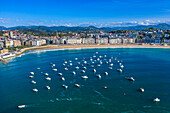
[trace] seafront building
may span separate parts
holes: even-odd
[[[4,32],[3,36],[0,36],[0,44],[1,54],[3,53],[7,53],[6,49],[3,48],[16,48],[22,46],[22,47],[33,46],[40,46],[49,44],[58,45],[62,45],[66,44],[71,45],[78,45],[82,44],[87,45],[95,45],[93,44],[102,45],[113,45],[124,44],[122,45],[131,44],[152,44],[166,45],[170,44],[170,30],[166,30],[156,29],[155,30],[149,31],[150,30],[132,31],[120,30],[107,33],[108,32],[105,33],[102,31],[96,33],[70,32],[65,33],[63,32],[59,32],[63,35],[59,35],[59,33],[57,33],[56,32],[56,36],[45,36],[47,37],[41,36],[37,36],[20,33],[16,30],[10,31],[2,31]],[[68,34],[73,34],[71,35],[66,35]]]

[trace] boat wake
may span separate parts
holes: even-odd
[[[112,100],[108,98],[103,95],[103,94],[96,90],[93,91],[96,93],[102,98],[108,101],[110,101]]]

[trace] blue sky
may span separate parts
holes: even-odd
[[[42,25],[53,26],[64,25],[68,26],[81,25],[95,25],[100,27],[103,26],[115,26],[138,25],[146,25],[164,22],[170,23],[170,0],[113,0],[30,0],[26,1],[22,0],[2,0],[0,10],[0,26],[6,26],[29,25]]]

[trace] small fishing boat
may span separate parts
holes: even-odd
[[[64,62],[63,65],[64,66],[65,66]]]
[[[79,84],[75,84],[76,87],[80,87],[80,85]]]
[[[73,61],[69,60],[70,63]]]
[[[98,61],[101,59],[97,58]]]
[[[30,72],[31,75],[34,75],[34,72]]]
[[[70,66],[72,66],[72,63],[70,63]]]
[[[50,90],[50,87],[48,86],[45,87],[49,90]]]
[[[118,72],[122,72],[122,69],[117,69]]]
[[[88,61],[84,61],[84,64],[88,63],[86,62]]]
[[[46,80],[50,81],[52,79],[49,77],[47,77]]]
[[[68,61],[63,62],[66,64],[67,62]]]
[[[100,67],[102,65],[99,64],[96,66]]]
[[[62,73],[58,73],[59,76],[62,76]]]
[[[108,72],[105,72],[105,75],[108,75]]]
[[[88,68],[84,67],[81,69],[85,69],[84,70]]]
[[[91,65],[91,67],[94,67],[94,65]]]
[[[26,105],[19,105],[18,108],[21,109],[26,107]]]
[[[43,75],[47,76],[50,74],[46,73]]]
[[[93,69],[93,72],[96,72],[96,69]]]
[[[99,56],[99,58],[102,58],[102,56]]]
[[[94,62],[91,63],[94,64]]]
[[[87,79],[89,77],[85,76],[80,76],[84,79]]]
[[[63,77],[60,79],[63,81],[65,81],[65,78]]]
[[[98,76],[96,77],[101,78],[101,75],[99,74],[96,75]]]
[[[38,89],[34,88],[33,90],[34,92],[38,92]]]
[[[75,58],[75,60],[78,60],[78,58]]]
[[[100,61],[100,64],[104,63]]]
[[[79,64],[80,64],[80,62],[76,62]]]
[[[104,55],[104,57],[107,57],[107,55]]]
[[[107,67],[111,70],[112,70],[112,67]]]
[[[143,94],[144,91],[144,88],[140,88],[140,90]]]
[[[111,62],[111,59],[109,59],[109,62]]]
[[[74,75],[77,73],[74,71],[71,73]]]
[[[31,82],[32,84],[36,84],[36,83],[33,79]]]
[[[113,66],[113,62],[112,64],[109,65],[112,66]]]
[[[126,78],[130,81],[134,81],[136,80],[132,77],[131,77]]]
[[[37,70],[40,70],[40,68],[37,68]]]
[[[108,64],[108,61],[104,62],[107,64]]]
[[[80,71],[83,73],[85,73],[85,70]]]
[[[53,69],[53,71],[57,71],[57,69]]]
[[[54,67],[55,65],[56,64],[51,65]]]
[[[98,54],[98,52],[95,53]]]
[[[75,69],[79,69],[78,65],[77,67],[76,65]]]
[[[34,78],[34,76],[29,76],[29,78]]]
[[[124,68],[124,66],[122,65],[120,65],[120,68]]]
[[[153,99],[154,102],[159,102],[161,100],[158,98]]]
[[[62,87],[67,89],[69,87],[67,85],[63,84]]]
[[[69,68],[65,68],[63,69],[67,71],[68,69]]]

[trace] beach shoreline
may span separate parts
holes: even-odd
[[[0,58],[0,60],[7,59],[13,57],[15,57],[22,54],[23,53],[29,50],[45,49],[72,49],[76,48],[74,49],[79,48],[170,48],[170,46],[154,45],[46,45],[48,46],[43,46],[31,47],[22,49],[18,52],[15,52],[17,53],[13,55],[8,57],[2,58]]]

